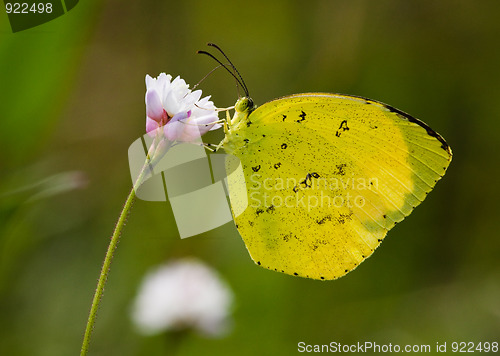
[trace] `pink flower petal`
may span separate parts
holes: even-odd
[[[164,126],[164,131],[165,137],[169,140],[174,141],[178,139],[182,133],[184,125],[182,122],[178,121],[175,122],[171,122],[167,123],[168,124]]]
[[[169,140],[186,141],[193,141],[201,136],[200,131],[200,127],[193,120],[189,120],[190,115],[191,117],[191,112],[184,112],[178,114],[173,117],[165,127],[165,135]]]
[[[155,130],[159,128],[159,123],[152,119],[148,117],[146,119],[146,132],[147,132],[149,136],[154,137],[156,134]]]
[[[169,116],[173,117],[176,114],[180,111],[180,106],[175,95],[173,91],[170,91],[166,96],[163,101],[164,107]]]
[[[156,90],[148,90],[146,93],[145,102],[146,100],[146,106],[147,116],[152,119],[158,122],[161,122],[163,115],[163,107],[159,96]]]
[[[145,80],[146,84],[146,88],[148,88],[148,89],[153,86],[156,81],[156,79],[152,78],[150,75],[146,75]]]
[[[147,117],[146,124],[146,131],[153,136],[155,135],[154,131],[160,128],[168,140],[191,141],[198,138],[209,130],[213,130],[223,126],[216,122],[218,119],[218,113],[215,106],[208,96],[202,98],[202,90],[191,91],[185,81],[178,76],[172,80],[172,76],[160,72],[160,74],[157,78],[153,78],[146,74],[146,81],[147,91],[145,96]]]

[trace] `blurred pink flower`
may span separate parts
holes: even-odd
[[[192,141],[209,131],[221,127],[221,125],[215,123],[218,119],[218,113],[214,105],[209,96],[200,99],[202,94],[202,90],[191,91],[185,81],[178,76],[172,81],[172,76],[162,73],[156,79],[146,74],[146,85],[147,89],[145,97],[146,107],[146,130],[149,135],[153,137],[157,134],[157,129],[163,127],[164,136],[169,140],[186,141]]]
[[[147,274],[143,281],[132,309],[132,320],[140,333],[147,335],[151,335],[170,330],[194,329],[207,336],[222,336],[228,331],[230,312],[233,296],[232,291],[213,269],[194,259],[182,259],[160,266]]]

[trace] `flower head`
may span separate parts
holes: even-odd
[[[191,259],[184,259],[175,261],[159,267],[146,275],[134,304],[132,312],[132,320],[142,334],[150,335],[169,330],[180,330],[192,328],[208,336],[215,336],[222,335],[227,329],[229,318],[229,311],[233,296],[231,291],[212,269],[197,260]]]
[[[185,81],[179,77],[172,80],[172,76],[162,73],[156,79],[146,74],[146,85],[147,89],[145,97],[146,107],[146,130],[149,135],[153,136],[157,133],[157,129],[162,128],[166,138],[173,141],[192,141],[209,131],[220,127],[221,125],[215,123],[218,119],[218,115],[215,107],[209,96],[200,99],[202,94],[202,90],[191,91]]]

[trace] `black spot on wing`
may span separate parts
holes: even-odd
[[[306,116],[306,113],[303,111],[302,110],[300,116],[299,114],[300,119],[296,121],[299,123],[300,123],[305,120]]]
[[[283,118],[282,117],[282,121],[286,121],[284,120],[288,117],[286,115],[282,114]]]
[[[345,169],[347,166],[347,164],[343,163],[342,164],[336,165],[336,171],[333,172],[334,175],[339,175],[344,176],[346,174]]]
[[[286,143],[284,143],[281,145],[281,149],[286,149],[288,147]]]
[[[311,175],[309,174],[307,174],[305,179],[299,183],[301,184],[305,187],[303,188],[307,188],[312,186],[312,182]]]
[[[258,172],[260,170],[261,166],[262,165],[258,165],[254,167],[252,167],[252,169],[254,172]]]
[[[312,178],[318,178],[320,177],[318,173],[314,172],[312,173],[308,173],[303,181],[299,182],[300,185],[301,183],[304,187],[305,188],[312,187]],[[298,186],[295,186],[294,189],[294,190],[296,193],[295,188]]]
[[[339,212],[339,217],[337,217],[337,220],[339,224],[345,224],[346,220],[347,221],[353,220],[352,219],[353,212],[351,210],[351,212],[346,214],[340,213]]]
[[[327,221],[331,221],[332,217],[331,215],[328,215],[319,220],[316,220],[316,222],[318,225],[322,225],[326,223]]]
[[[277,162],[279,163],[274,164],[274,168],[277,169],[281,167],[281,162]]]
[[[340,137],[342,132],[349,130],[349,127],[347,125],[347,120],[343,120],[340,125],[339,128],[336,132],[336,137]]]

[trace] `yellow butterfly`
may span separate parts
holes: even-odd
[[[372,254],[392,227],[410,214],[415,207],[421,203],[446,171],[452,159],[451,149],[443,138],[422,121],[388,105],[361,97],[322,93],[307,93],[283,97],[256,107],[247,95],[236,102],[234,116],[225,123],[225,137],[220,145],[227,153],[235,156],[241,161],[244,177],[232,174],[228,178],[229,192],[235,223],[253,260],[259,265],[268,269],[292,275],[323,280],[332,280],[347,274]],[[242,201],[248,201],[248,206],[236,214]]]

